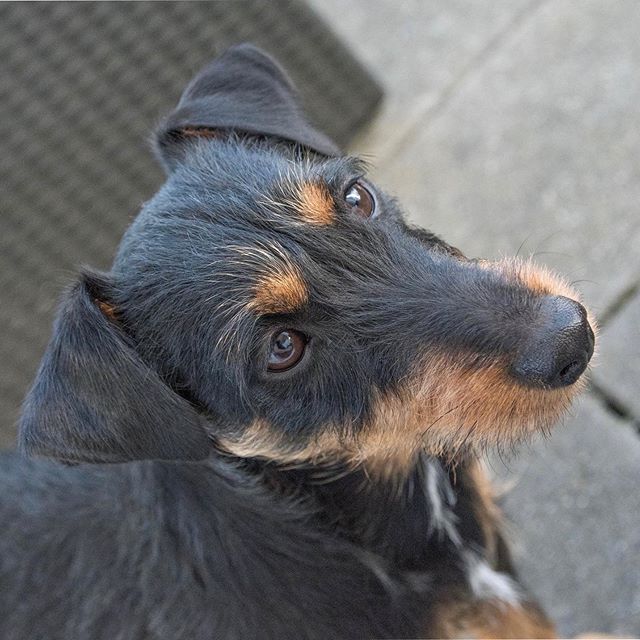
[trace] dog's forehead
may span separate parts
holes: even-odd
[[[338,198],[344,182],[352,180],[358,166],[353,162],[317,161],[307,159],[282,165],[274,173],[269,166],[259,180],[248,186],[247,195],[251,205],[245,216],[238,216],[238,211],[228,210],[229,223],[240,228],[245,242],[225,248],[223,265],[251,279],[249,290],[251,298],[246,308],[259,315],[293,313],[300,310],[308,303],[313,283],[312,267],[314,259],[308,249],[322,236],[339,232],[336,228],[339,212]]]
[[[165,219],[168,215],[175,218],[174,233],[182,234],[181,223],[188,227],[195,219],[203,224],[202,242],[218,244],[223,248],[229,244],[259,246],[260,250],[255,254],[264,260],[279,258],[293,247],[307,245],[315,240],[345,233],[349,226],[349,214],[344,198],[346,189],[365,172],[365,164],[356,158],[346,157],[328,159],[305,153],[287,155],[268,149],[237,147],[227,144],[213,151],[206,149],[169,181],[157,206],[152,208],[151,217]]]
[[[305,153],[287,155],[269,148],[216,142],[210,147],[202,144],[190,163],[174,173],[165,186],[148,206],[134,226],[126,245],[146,262],[152,261],[154,269],[190,271],[193,279],[216,284],[210,295],[245,302],[246,309],[259,315],[295,311],[307,304],[322,267],[318,262],[318,246],[323,245],[322,262],[331,261],[332,252],[349,232],[348,213],[343,199],[345,188],[363,173],[363,164],[355,158],[344,157],[328,159]],[[124,258],[129,251],[123,250],[120,256]]]
[[[350,211],[345,200],[345,192],[363,173],[363,164],[354,158],[342,157],[329,159],[303,153],[286,153],[268,146],[200,141],[187,163],[175,171],[154,198],[148,202],[125,235],[114,264],[115,272],[145,299],[159,296],[169,304],[184,305],[185,295],[204,313],[259,316],[305,310],[311,302],[330,307],[343,293],[345,278],[360,282],[383,269],[390,242],[381,226],[361,219]]]
[[[259,216],[268,218],[286,213],[297,214],[292,221],[304,221],[313,224],[327,224],[328,220],[328,209],[335,204],[335,199],[348,183],[365,173],[366,166],[359,158],[345,156],[329,158],[307,152],[295,147],[273,147],[250,143],[236,144],[232,141],[200,144],[198,151],[168,183],[175,199],[188,199],[191,193],[197,195],[198,203],[206,202],[211,214],[225,215],[230,218]],[[243,204],[252,205],[248,211]]]

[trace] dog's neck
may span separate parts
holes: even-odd
[[[439,459],[421,455],[413,468],[404,478],[382,479],[369,477],[364,471],[310,467],[286,470],[271,464],[254,461],[247,462],[247,469],[258,475],[270,490],[308,501],[316,512],[320,525],[384,558],[398,568],[418,571],[445,563],[454,563],[463,547],[483,545],[481,527],[473,516],[471,488],[468,483],[464,463],[454,470],[449,468]]]

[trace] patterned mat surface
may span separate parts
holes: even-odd
[[[287,69],[299,87],[312,121],[343,145],[370,116],[381,97],[381,88],[305,3],[289,0],[228,2],[12,3],[0,4],[0,327],[0,447],[12,443],[19,404],[36,368],[50,332],[51,320],[60,291],[81,263],[107,269],[119,238],[139,207],[158,187],[163,177],[149,150],[148,137],[155,123],[175,104],[186,83],[205,62],[234,42],[250,41],[273,53]]]

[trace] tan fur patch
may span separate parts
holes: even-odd
[[[218,442],[223,449],[238,457],[261,458],[277,462],[285,466],[309,462],[313,464],[336,462],[336,454],[340,448],[340,439],[338,435],[325,429],[301,446],[295,446],[285,441],[281,434],[277,432],[265,421],[257,420],[246,429],[239,438],[220,438]]]
[[[179,130],[180,135],[184,137],[209,138],[207,139],[222,137],[219,131],[214,129],[202,127],[187,127]]]
[[[249,304],[249,308],[261,314],[291,313],[303,307],[308,300],[308,288],[299,270],[291,264],[284,264],[276,271],[265,275],[259,279],[254,288],[254,296]]]
[[[95,302],[100,310],[109,320],[113,321],[117,320],[117,311],[115,305],[101,300],[96,299]]]
[[[579,294],[568,282],[545,266],[536,264],[532,259],[526,260],[516,258],[506,258],[496,261],[478,260],[471,263],[482,268],[503,276],[506,281],[517,281],[538,295],[544,295],[563,296],[584,304]],[[597,323],[587,307],[587,318],[595,334],[597,334]]]
[[[370,454],[366,456],[368,467],[377,468],[377,472],[412,467],[417,451],[422,448],[433,455],[454,459],[467,448],[474,450],[488,446],[507,445],[526,438],[536,432],[547,430],[568,406],[579,385],[568,388],[549,390],[533,389],[522,387],[508,377],[500,363],[480,368],[466,366],[463,358],[458,359],[448,356],[431,356],[421,368],[424,373],[414,376],[402,393],[379,398],[376,416],[364,436]]]
[[[323,183],[313,182],[308,182],[297,185],[294,205],[302,218],[309,223],[323,226],[331,224],[334,220],[334,202],[328,189]]]
[[[526,260],[518,258],[505,258],[495,261],[477,260],[472,263],[484,269],[503,276],[506,281],[517,281],[538,295],[560,295],[577,299],[577,292],[572,289],[566,281],[543,265],[536,264],[533,260]]]
[[[538,607],[530,603],[512,606],[504,603],[491,601],[469,602],[446,603],[435,610],[435,627],[429,630],[429,637],[448,638],[497,639],[504,638],[557,638],[555,628]]]

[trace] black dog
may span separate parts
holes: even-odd
[[[157,135],[157,148],[169,178],[128,230],[109,274],[84,272],[63,300],[50,343],[21,418],[21,445],[27,453],[54,457],[67,463],[3,457],[0,636],[5,640],[284,638],[357,638],[455,636],[548,636],[554,630],[513,577],[492,501],[475,460],[486,446],[507,447],[549,427],[572,400],[593,350],[593,334],[584,309],[561,281],[527,263],[472,261],[432,234],[405,225],[397,203],[364,179],[362,162],[346,156],[304,120],[288,79],[272,60],[249,45],[232,48],[197,76]]]

